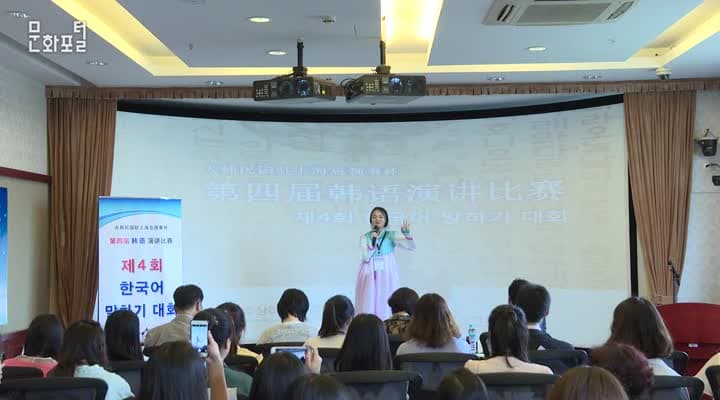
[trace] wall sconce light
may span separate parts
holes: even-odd
[[[718,137],[713,134],[708,128],[702,138],[695,139],[695,143],[700,145],[703,155],[707,157],[716,155],[718,143]]]
[[[720,175],[713,175],[711,179],[714,186],[720,186]],[[704,168],[708,168],[712,167],[716,168],[720,168],[720,164],[716,163],[706,163]]]

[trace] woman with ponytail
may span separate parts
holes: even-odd
[[[355,313],[354,307],[350,299],[342,295],[336,295],[327,300],[324,306],[321,326],[319,330],[318,335],[307,340],[304,344],[319,348],[340,348],[342,347],[347,329]]]
[[[494,309],[489,318],[489,331],[492,353],[490,358],[477,361],[468,361],[464,366],[475,374],[490,373],[513,372],[553,374],[552,370],[545,366],[528,362],[528,332],[526,319],[523,310],[513,305],[501,305]]]

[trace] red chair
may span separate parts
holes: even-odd
[[[695,375],[707,360],[720,351],[720,305],[704,303],[676,303],[660,306],[658,309],[673,339],[675,350],[686,352],[689,358],[687,367],[686,375]]]

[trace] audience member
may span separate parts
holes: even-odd
[[[445,300],[439,294],[431,293],[422,296],[418,301],[406,332],[407,341],[401,344],[397,351],[397,355],[428,352],[443,352],[470,353],[470,346],[464,339],[460,339],[461,334],[452,314]]]
[[[104,333],[98,322],[87,320],[82,320],[74,323],[66,330],[63,343],[58,358],[58,364],[50,373],[50,375],[64,377],[96,378],[105,381],[108,387],[105,400],[121,400],[133,396],[129,384],[120,376],[105,369],[108,363]]]
[[[208,328],[219,348],[220,359],[224,361],[231,351],[232,336],[234,331],[233,322],[225,312],[218,309],[206,309],[196,314],[193,320],[202,320],[208,322]],[[223,368],[226,385],[229,388],[236,388],[238,396],[243,398],[249,394],[252,382],[252,377],[243,372],[234,370],[223,363]]]
[[[140,343],[139,320],[137,316],[133,311],[127,310],[117,310],[109,315],[105,323],[105,333],[108,357],[109,361],[143,360],[142,347]]]
[[[245,316],[243,309],[237,304],[230,302],[226,302],[219,305],[217,308],[227,313],[233,322],[234,329],[234,333],[231,340],[231,353],[243,356],[248,356],[255,357],[258,361],[258,363],[262,362],[263,356],[241,346],[240,343],[246,327]]]
[[[516,298],[519,291],[521,287],[530,283],[530,282],[524,279],[516,278],[511,283],[508,288],[508,304],[516,305]]]
[[[521,308],[511,305],[499,305],[491,313],[488,324],[492,356],[484,360],[469,360],[464,366],[474,373],[522,372],[552,374],[552,370],[545,366],[528,362],[528,332],[526,320]]]
[[[4,366],[9,367],[30,367],[42,370],[44,376],[57,365],[57,357],[63,342],[63,327],[59,319],[54,314],[45,314],[35,317],[31,322],[27,331],[22,355],[8,359],[4,361]]]
[[[304,344],[314,346],[318,348],[341,348],[349,325],[355,312],[354,306],[348,297],[341,295],[337,295],[332,297],[325,303],[322,318],[322,323],[318,335],[307,340]]]
[[[319,373],[322,360],[317,352],[317,348],[309,347],[306,353],[305,364],[293,354],[285,352],[280,352],[271,354],[264,359],[255,372],[249,397],[249,400],[286,400],[289,386],[299,377],[312,373]]]
[[[647,358],[654,375],[663,375],[678,376],[677,372],[668,366],[662,359],[669,357],[673,350],[673,343],[669,333],[659,313],[654,305],[646,299],[638,297],[630,297],[622,302],[615,308],[611,328],[611,335],[608,342],[624,343],[632,346],[643,353]]]
[[[305,375],[295,380],[291,385],[288,391],[287,399],[292,400],[352,400],[357,399],[356,393],[351,389],[345,386],[331,376],[327,375]]]
[[[540,285],[532,284],[528,284],[521,286],[517,293],[515,301],[515,305],[521,308],[524,312],[526,317],[529,334],[528,350],[552,350],[559,349],[572,350],[573,346],[569,343],[554,338],[542,330],[540,325],[545,319],[549,313],[551,301],[550,295],[546,288]]]
[[[392,370],[392,356],[390,350],[387,334],[381,320],[376,316],[372,314],[358,314],[352,321],[349,327],[343,344],[337,356],[335,363],[335,369],[340,372],[362,370]]]
[[[219,348],[211,333],[208,333],[208,354],[206,358],[202,358],[189,342],[184,340],[165,343],[156,349],[147,363],[142,374],[140,393],[137,400],[208,400],[208,386],[210,386],[211,400],[228,400],[226,383],[224,379],[223,364]]]
[[[629,400],[622,385],[614,375],[603,368],[595,367],[580,366],[572,369],[563,374],[556,382],[548,394],[546,400]]]
[[[309,308],[309,302],[307,297],[304,292],[298,289],[292,288],[284,291],[280,299],[277,304],[277,310],[281,323],[272,326],[263,331],[257,342],[259,344],[267,343],[290,342],[303,342],[310,338],[315,330],[310,325],[305,322],[307,312]]]
[[[144,344],[146,348],[158,346],[167,342],[182,340],[190,341],[190,322],[195,315],[202,310],[203,291],[197,286],[190,284],[178,287],[173,294],[176,317],[168,323],[161,325],[150,330],[145,337]]]
[[[404,335],[407,327],[408,326],[416,304],[419,298],[417,293],[412,289],[405,287],[401,287],[393,292],[388,301],[392,314],[389,318],[384,321],[385,328],[388,335]]]
[[[621,383],[630,399],[638,399],[650,392],[649,391],[652,383],[653,371],[649,364],[647,359],[640,351],[629,345],[621,343],[609,343],[592,350],[589,360],[589,365],[600,367],[605,369],[612,373]]]
[[[485,386],[481,379],[466,368],[461,368],[451,372],[442,379],[436,391],[435,400],[487,400],[489,397]]]

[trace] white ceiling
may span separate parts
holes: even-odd
[[[274,0],[118,0],[173,52],[191,66],[288,66],[288,73],[295,62],[295,41],[299,36],[305,39],[305,66],[329,66],[368,65],[368,71],[378,63],[377,41],[380,35],[380,1],[316,0],[296,1]],[[480,23],[493,0],[444,0],[429,61],[430,65],[602,61],[623,61],[649,43],[703,0],[642,0],[618,21],[609,24],[553,27],[523,27],[485,26]],[[0,52],[0,65],[18,70],[46,84],[93,84],[99,86],[202,86],[209,80],[219,79],[226,85],[249,85],[260,76],[209,76],[155,77],[95,34],[88,32],[87,54],[67,54],[31,55],[21,51],[27,44],[27,21],[9,16],[6,11],[22,10],[41,22],[42,31],[53,33],[70,33],[74,19],[49,0],[3,0],[0,4]],[[673,77],[681,78],[720,76],[720,34],[715,34],[672,62]],[[619,69],[594,71],[518,72],[502,73],[506,83],[527,82],[577,81],[589,74],[600,74],[603,80],[656,79],[653,69]],[[429,84],[488,83],[488,77],[497,73],[440,73],[427,75]],[[265,25],[249,23],[246,18],[255,15],[269,15],[274,21]],[[277,48],[288,50],[288,56],[274,57],[266,55],[264,51]],[[529,53],[524,48],[535,45],[549,47],[545,53]],[[102,59],[110,64],[102,67],[87,65],[88,60]],[[322,15],[336,15],[336,24],[322,24]],[[329,76],[338,82],[347,76]],[[715,4],[720,0],[704,0]]]

